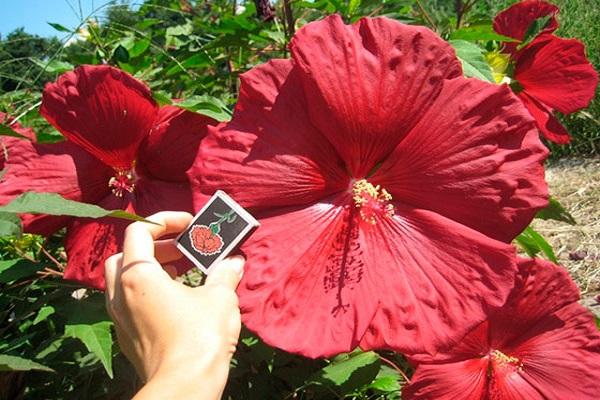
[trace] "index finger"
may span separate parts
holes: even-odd
[[[135,262],[146,261],[154,261],[154,241],[162,236],[183,231],[193,219],[192,215],[186,212],[181,212],[165,211],[154,214],[147,219],[160,225],[158,225],[141,222],[135,222],[131,224],[126,228],[123,246],[123,265],[126,266]]]

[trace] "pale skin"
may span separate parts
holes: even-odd
[[[213,269],[202,287],[192,288],[174,280],[175,270],[169,263],[181,258],[181,254],[176,248],[173,240],[159,240],[161,236],[182,232],[192,220],[192,215],[182,212],[161,212],[147,218],[157,225],[140,222],[132,223],[126,230],[122,253],[115,254],[106,260],[105,267],[107,308],[115,324],[118,341],[122,351],[135,367],[139,375],[146,383],[133,399],[138,400],[171,399],[219,399],[223,393],[229,370],[229,363],[235,351],[241,328],[238,300],[235,290],[242,276],[244,260],[241,256],[228,257]]]

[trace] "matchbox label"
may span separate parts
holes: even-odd
[[[251,215],[222,191],[218,191],[194,218],[193,222],[189,226],[177,239],[177,246],[193,263],[207,273],[210,267],[225,257],[238,247],[259,224]]]

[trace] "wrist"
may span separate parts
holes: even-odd
[[[171,398],[180,400],[189,399],[198,399],[207,400],[220,399],[226,384],[228,375],[230,358],[222,354],[194,356],[188,354],[180,356],[172,356],[163,361],[145,385],[135,397],[135,400],[147,400]]]

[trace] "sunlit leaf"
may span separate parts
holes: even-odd
[[[53,306],[49,305],[44,305],[38,312],[38,313],[33,321],[33,325],[36,325],[41,322],[45,320],[51,315],[55,313],[55,309]]]
[[[19,237],[22,232],[21,220],[16,214],[8,212],[0,212],[0,237],[9,236],[15,236]]]
[[[104,300],[102,295],[98,295],[80,300],[73,300],[61,308],[60,312],[68,317],[65,326],[65,336],[79,339],[89,351],[98,357],[105,369],[108,375],[112,378],[113,374],[112,367],[112,342],[111,329],[112,323],[104,307]]]
[[[17,132],[10,127],[6,125],[2,124],[0,124],[0,136],[8,136],[15,137],[23,139],[30,140],[29,138]]]
[[[451,40],[450,42],[462,64],[464,77],[473,77],[488,82],[494,83],[494,79],[490,67],[485,58],[483,49],[473,43],[463,40]]]
[[[25,213],[55,215],[62,215],[78,217],[95,218],[112,217],[135,221],[142,221],[155,224],[154,223],[134,214],[121,210],[106,210],[96,205],[78,202],[66,199],[55,193],[41,193],[27,192],[17,197],[8,204],[4,206],[0,206],[0,212]]]
[[[555,220],[568,223],[574,225],[577,223],[573,216],[567,211],[557,199],[550,197],[548,206],[540,211],[536,214],[536,218],[547,220]]]
[[[43,268],[42,264],[23,259],[15,259],[11,260],[0,260],[0,283],[4,284],[13,282],[23,278],[31,276]]]
[[[532,227],[527,227],[515,240],[519,245],[530,257],[534,257],[541,253],[543,253],[551,262],[557,263],[557,260],[551,245],[545,240],[543,236],[536,231]]]
[[[54,59],[48,62],[45,62],[38,59],[32,58],[32,62],[33,62],[47,72],[52,73],[60,74],[74,69],[74,67],[71,63]]]
[[[0,355],[0,371],[27,371],[34,370],[50,372],[54,372],[54,370],[48,367],[34,361],[16,356],[10,355]]]
[[[473,25],[461,28],[451,33],[450,38],[452,40],[457,40],[457,39],[469,41],[477,41],[479,40],[484,41],[493,40],[507,42],[518,42],[515,39],[499,34],[494,31],[491,22],[486,24],[481,24]]]
[[[312,383],[327,385],[330,384],[340,386],[350,380],[352,376],[364,368],[374,369],[376,375],[380,365],[379,356],[374,352],[356,352],[338,356],[333,362],[319,371],[311,380]]]
[[[191,111],[208,116],[220,122],[231,120],[231,113],[227,108],[223,102],[216,98],[209,96],[191,96],[180,102],[172,104],[175,106]]]

